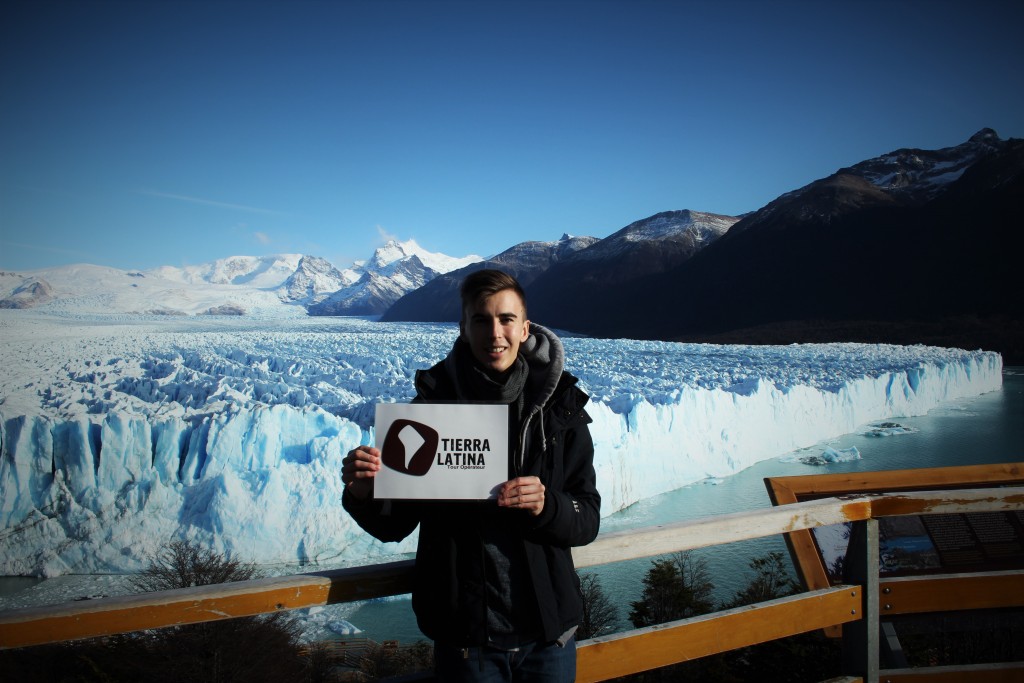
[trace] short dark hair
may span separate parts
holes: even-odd
[[[525,292],[517,280],[512,276],[502,271],[494,269],[482,269],[474,272],[466,276],[462,283],[460,291],[462,306],[461,316],[464,318],[467,307],[475,305],[481,300],[502,291],[511,289],[518,295],[523,305],[524,317],[527,306]]]

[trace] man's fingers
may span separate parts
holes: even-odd
[[[346,485],[357,479],[373,477],[380,468],[379,450],[365,446],[361,446],[349,452],[343,460],[342,479]]]
[[[540,483],[515,484],[515,480],[507,485],[502,493],[501,501],[506,505],[511,507],[528,506],[544,500],[545,486]]]

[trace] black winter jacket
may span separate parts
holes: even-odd
[[[530,365],[532,383],[542,388],[536,411],[524,419],[521,476],[538,476],[546,487],[544,510],[536,517],[525,511],[500,508],[492,501],[470,502],[360,501],[345,492],[343,504],[362,528],[381,541],[400,541],[420,526],[412,602],[420,630],[431,639],[444,644],[464,647],[487,644],[483,546],[480,534],[485,525],[504,524],[520,534],[532,584],[532,594],[522,598],[535,600],[544,642],[552,642],[581,621],[583,608],[582,595],[569,548],[591,542],[598,533],[601,503],[593,464],[593,444],[588,425],[592,421],[583,408],[589,399],[576,385],[577,379],[562,370],[562,347],[556,336],[538,325],[531,325],[531,336],[520,350]],[[455,400],[456,393],[451,371],[451,356],[416,376],[417,400],[432,401]]]

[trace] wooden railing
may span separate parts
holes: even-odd
[[[772,601],[583,641],[578,646],[578,682],[601,681],[815,630],[843,625],[844,680],[887,681],[961,680],[965,669],[910,669],[879,671],[879,614],[1024,606],[1024,571],[878,580],[878,518],[886,516],[1024,510],[1024,486],[994,488],[843,496],[600,535],[592,544],[573,550],[576,567],[581,568],[742,541],[846,522],[855,523],[846,561],[848,584],[827,587]],[[0,612],[0,648],[13,648],[410,593],[413,560],[376,565]],[[1023,680],[1024,668],[1019,662],[995,666],[969,667],[971,681]]]

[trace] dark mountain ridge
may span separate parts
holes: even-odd
[[[663,212],[631,224],[541,273],[527,290],[531,316],[539,320],[550,320],[564,329],[585,330],[604,315],[602,295],[623,284],[679,266],[723,236],[737,222],[738,218],[687,210]]]
[[[607,238],[555,254],[548,243],[523,243],[489,260],[440,277],[402,298],[383,316],[385,320],[451,321],[459,319],[457,287],[467,272],[486,267],[500,267],[519,277],[527,292],[531,318],[547,326],[597,336],[729,343],[785,343],[851,341],[909,344],[920,343],[1001,351],[1007,364],[1024,363],[1024,304],[1017,296],[1017,255],[1023,242],[1019,225],[1024,205],[1024,140],[1002,140],[992,129],[983,129],[961,145],[937,150],[901,149],[854,165],[788,193],[741,219],[689,211],[664,212],[633,223]]]
[[[1024,362],[1024,306],[1016,295],[1018,266],[1015,258],[1022,244],[1019,218],[1024,207],[1024,140],[994,141],[985,130],[967,143],[973,157],[939,185],[929,173],[923,182],[898,184],[890,190],[876,184],[855,166],[780,198],[736,224],[724,237],[677,268],[629,281],[615,291],[601,291],[610,314],[578,330],[593,335],[742,343],[786,343],[816,341],[852,341],[931,344],[1000,350],[1008,363]],[[985,145],[971,145],[981,135]]]

